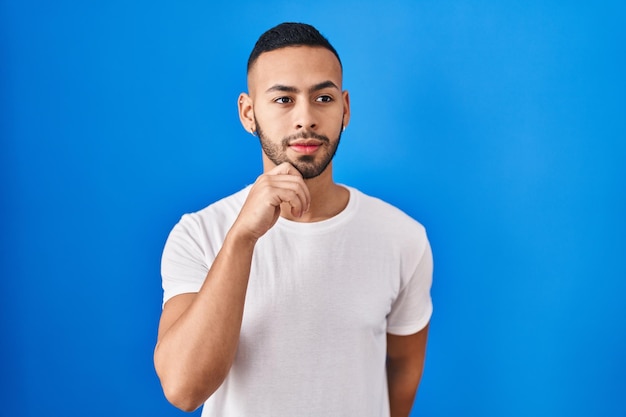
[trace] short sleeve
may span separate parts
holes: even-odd
[[[199,291],[205,279],[209,269],[201,240],[200,228],[191,215],[184,215],[171,231],[164,247],[161,262],[161,269],[163,292],[163,305],[171,298],[177,295],[185,293],[194,293]]]
[[[427,239],[424,250],[415,270],[406,285],[401,289],[399,294],[392,306],[391,311],[388,316],[387,332],[391,334],[403,336],[416,333],[425,327],[430,320],[433,310],[433,306],[430,291],[432,283],[433,265],[432,251]]]

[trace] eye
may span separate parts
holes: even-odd
[[[334,100],[333,99],[331,96],[327,95],[323,95],[316,98],[316,100],[317,102],[328,103]]]
[[[292,99],[289,97],[283,96],[285,97],[280,97],[275,99],[274,102],[278,103],[279,104],[288,104],[292,102]]]

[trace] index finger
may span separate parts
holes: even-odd
[[[282,163],[266,173],[269,175],[294,175],[299,177],[302,178],[301,174],[293,165],[288,162],[284,162]]]

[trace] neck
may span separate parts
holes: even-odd
[[[289,220],[300,222],[315,222],[325,220],[339,214],[347,205],[349,198],[349,191],[345,188],[335,183],[332,176],[332,168],[331,163],[323,173],[316,177],[305,181],[310,193],[311,199],[310,207],[309,211],[299,218],[294,218],[291,214],[289,205],[285,204],[281,205],[281,216]]]

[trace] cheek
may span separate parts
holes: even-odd
[[[285,136],[285,133],[288,132],[288,122],[287,118],[283,115],[274,114],[265,110],[266,111],[255,111],[255,118],[256,122],[261,128],[266,135],[271,138],[276,138]]]

